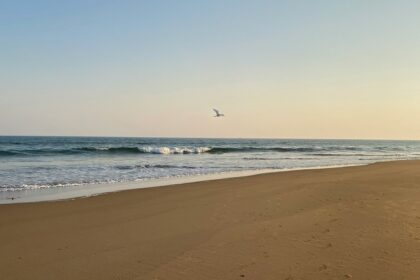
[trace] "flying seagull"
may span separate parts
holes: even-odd
[[[214,111],[216,115],[213,117],[224,117],[224,114],[220,113],[219,110],[215,109],[212,110]]]

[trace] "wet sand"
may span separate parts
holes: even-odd
[[[420,279],[420,161],[401,161],[399,162],[379,163],[367,166],[283,172],[155,188],[125,191],[87,198],[63,201],[5,205],[0,205],[0,279],[192,279],[312,279]]]

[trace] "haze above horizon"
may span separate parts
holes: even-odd
[[[51,135],[191,137],[260,138],[383,139],[420,139],[420,35],[418,31],[420,2],[416,1],[206,1],[47,1],[1,1],[0,7],[0,135]],[[213,117],[212,108],[218,108],[227,116],[219,119]]]

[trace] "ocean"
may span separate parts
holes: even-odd
[[[420,159],[420,141],[332,140],[266,139],[218,139],[154,138],[86,137],[34,137],[0,136],[0,192],[3,198],[17,197],[23,193],[27,194],[42,189],[53,189],[56,194],[64,191],[69,187],[76,186],[80,189],[90,188],[94,184],[138,182],[148,182],[159,179],[184,178],[198,177],[213,174],[229,175],[239,171],[282,170],[355,165],[360,165],[382,161],[413,159]]]

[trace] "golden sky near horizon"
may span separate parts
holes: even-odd
[[[420,23],[417,13],[420,3],[415,1],[352,1],[348,3],[329,1],[238,1],[202,3],[182,1],[177,4],[164,1],[145,3],[127,1],[119,5],[106,1],[99,5],[77,1],[70,3],[55,3],[41,1],[37,4],[8,3],[0,5],[0,34],[3,39],[0,50],[0,135],[72,135],[127,136],[206,137],[393,139],[420,139],[420,34],[417,29]],[[213,118],[212,108],[218,108],[227,115],[221,119]]]

